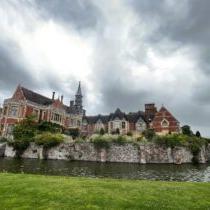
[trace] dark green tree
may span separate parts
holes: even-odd
[[[105,132],[104,128],[101,128],[100,131],[100,135],[104,135],[105,133]]]
[[[155,133],[154,129],[146,129],[146,130],[142,132],[144,133],[142,133],[145,138],[150,140],[154,139],[152,138],[155,137],[156,134]]]
[[[201,138],[201,134],[198,130],[195,135],[197,136],[195,137]]]
[[[182,130],[182,132],[184,135],[191,136],[193,135],[193,133],[190,126],[189,125],[185,125],[181,128]]]

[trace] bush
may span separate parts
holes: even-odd
[[[191,127],[189,125],[185,125],[180,129],[182,129],[182,133],[183,135],[192,136],[193,134],[192,130],[191,132]]]
[[[146,129],[146,130],[142,132],[144,133],[142,133],[145,138],[149,140],[152,140],[156,135],[154,130],[152,129]]]
[[[3,143],[8,141],[9,140],[5,137],[0,137],[0,143]]]
[[[104,136],[100,135],[94,135],[91,139],[91,141],[97,149],[103,149],[101,148],[108,149],[110,147],[109,143],[109,139]]]
[[[75,139],[80,136],[80,133],[79,128],[70,128],[66,130],[65,129],[64,134],[69,135],[74,139]]]
[[[59,133],[63,132],[62,131],[62,126],[58,125],[58,124],[45,121],[41,122],[40,122],[37,127],[39,131],[44,132]]]
[[[128,133],[127,131],[127,136],[133,136],[133,134],[130,130]]]
[[[45,132],[45,133],[40,134],[35,137],[35,143],[38,145],[43,145],[43,147],[47,149],[58,145],[59,144],[63,142],[64,138],[64,136],[62,134],[58,133],[53,134],[49,132]]]
[[[201,138],[201,134],[198,130],[195,135],[196,137]]]
[[[26,150],[30,143],[31,142],[34,140],[34,137],[37,131],[37,124],[35,120],[34,116],[27,116],[26,118],[17,124],[16,124],[14,128],[13,133],[14,140],[8,143],[16,150],[16,156],[18,157]]]
[[[102,128],[101,128],[99,133],[101,134],[99,135],[104,135],[105,134],[105,130]]]

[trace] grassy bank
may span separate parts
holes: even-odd
[[[192,209],[210,209],[210,183],[197,183],[175,182],[145,181],[125,180],[103,179],[80,178],[64,177],[43,176],[39,175],[11,174],[2,173],[0,176],[0,209],[51,209],[123,209]]]

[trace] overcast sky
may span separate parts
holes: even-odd
[[[63,94],[66,104],[73,98],[79,81],[81,81],[83,90],[85,107],[88,114],[107,113],[112,112],[118,107],[125,111],[136,111],[143,108],[145,103],[155,102],[159,108],[163,104],[172,112],[182,125],[187,124],[191,125],[194,130],[200,130],[203,135],[210,136],[210,11],[210,0],[204,0],[105,0],[0,0],[0,103],[2,104],[4,99],[11,96],[18,84],[42,93],[51,98],[51,91],[56,91],[57,96]]]

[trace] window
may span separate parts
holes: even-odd
[[[18,107],[16,106],[11,106],[9,110],[9,116],[17,116],[18,112]]]
[[[169,122],[165,119],[161,122],[161,126],[164,127],[168,127],[169,126]]]
[[[6,105],[4,108],[3,115],[7,115],[7,113],[8,107]]]
[[[126,125],[126,124],[123,120],[122,125],[122,129],[125,129]]]
[[[77,126],[80,126],[81,124],[79,120],[77,122]]]
[[[113,129],[113,122],[111,122],[110,125],[111,129]]]

